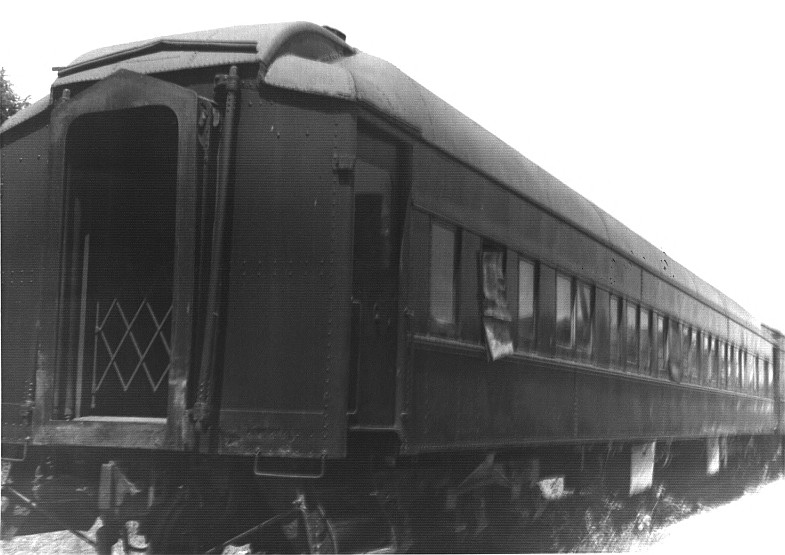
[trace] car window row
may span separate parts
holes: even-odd
[[[588,361],[620,371],[689,383],[768,396],[772,394],[773,368],[770,361],[689,322],[684,322],[631,299],[603,289],[587,281],[489,241],[482,240],[478,260],[461,260],[461,229],[433,218],[431,222],[430,260],[429,332],[436,335],[459,338],[467,336],[460,333],[462,313],[479,310],[484,338],[492,359],[514,352],[546,354],[561,358]],[[473,295],[457,294],[461,284],[473,282],[459,279],[464,271],[477,271],[477,305],[473,306],[458,299],[471,299]]]

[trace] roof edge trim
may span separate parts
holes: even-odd
[[[58,72],[58,77],[62,77],[100,66],[109,64],[144,55],[162,51],[181,51],[185,50],[193,51],[228,52],[257,53],[257,45],[256,41],[204,41],[169,39],[161,39],[88,60],[84,62],[60,68],[52,68]]]

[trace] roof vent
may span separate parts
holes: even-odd
[[[325,25],[323,25],[323,28],[331,32],[337,36],[342,40],[345,41],[346,39],[346,34],[339,30],[335,28]]]

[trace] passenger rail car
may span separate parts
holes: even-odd
[[[511,500],[540,479],[582,466],[587,449],[621,445],[630,458],[630,474],[650,484],[654,453],[686,439],[705,442],[710,467],[732,438],[779,437],[783,432],[783,341],[778,332],[761,326],[737,304],[393,67],[348,45],[339,31],[305,23],[237,27],[174,36],[96,50],[59,69],[50,95],[2,125],[2,428],[5,506],[26,508],[3,516],[3,526],[24,534],[56,527],[83,528],[101,514],[100,553],[122,535],[125,521],[138,520],[153,552],[218,550],[233,537],[271,550],[320,551],[409,548],[418,538],[417,522],[430,522],[427,536],[473,529],[434,515],[464,513],[479,531],[485,504],[475,502],[489,484],[509,489]]]

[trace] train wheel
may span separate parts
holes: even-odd
[[[156,520],[147,525],[150,554],[182,554],[203,553],[235,535],[244,525],[239,505],[231,495],[217,496],[209,496],[200,492],[195,492],[187,487],[181,487],[150,517]]]
[[[238,483],[224,487],[212,487],[204,482],[182,486],[175,491],[160,505],[152,510],[145,523],[143,532],[148,542],[148,554],[181,554],[204,553],[251,529],[270,516],[267,507],[260,502],[258,491]],[[254,534],[243,538],[238,545],[251,544],[252,552],[257,552],[260,545],[264,546],[263,551],[270,552],[270,546],[274,546],[273,552],[289,552],[288,545],[285,541],[281,543],[282,533],[279,526],[264,530],[263,534]]]
[[[157,521],[149,526],[150,532],[148,538],[150,553],[170,553],[174,554],[203,552],[212,546],[205,545],[203,531],[199,528],[198,517],[202,503],[197,499],[186,489],[179,489],[156,513]]]

